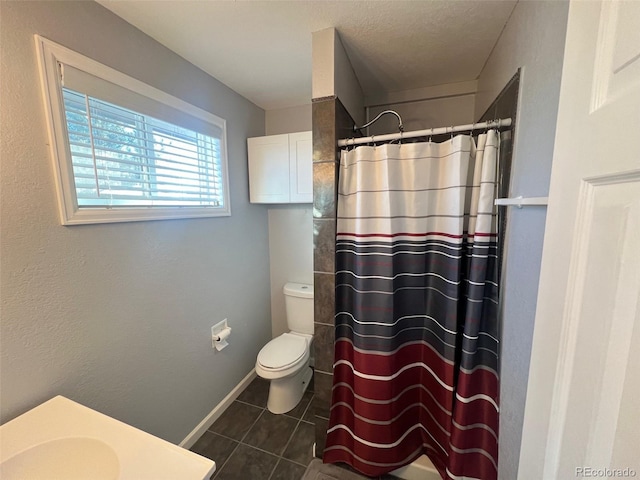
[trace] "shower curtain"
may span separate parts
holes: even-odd
[[[498,271],[495,197],[499,134],[491,130],[475,139],[463,134],[442,143],[387,144],[380,146],[365,146],[341,153],[336,248],[336,339],[332,402],[324,462],[344,462],[370,477],[385,474],[426,454],[444,479],[497,479],[498,439]]]

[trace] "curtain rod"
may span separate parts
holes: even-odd
[[[340,139],[337,146],[341,147],[391,140],[429,136],[476,130],[481,129],[499,129],[503,127],[510,127],[512,123],[512,118],[500,119],[484,122],[456,126],[435,128],[393,134],[377,135],[368,137]]]

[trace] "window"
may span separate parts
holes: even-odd
[[[64,225],[230,215],[226,155],[226,133],[224,120],[112,69],[36,35],[57,183],[60,216]]]
[[[220,157],[220,139],[179,127],[96,99],[63,87],[63,98],[67,129],[74,176],[78,207],[97,207],[186,206],[209,206],[218,207],[223,204]]]

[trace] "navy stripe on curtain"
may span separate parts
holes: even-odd
[[[443,143],[390,144],[376,147],[363,146],[342,154],[340,169],[336,250],[336,339],[332,403],[324,462],[344,462],[370,477],[385,474],[427,454],[444,479],[496,479],[498,447],[498,272],[495,198],[498,142],[497,132],[491,130],[476,140],[463,134]]]

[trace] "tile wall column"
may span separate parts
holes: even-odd
[[[353,121],[340,101],[334,97],[314,99],[312,107],[313,141],[313,201],[314,281],[314,320],[315,324],[314,345],[315,366],[314,395],[314,405],[316,436],[316,456],[321,457],[324,449],[329,416],[333,376],[334,346],[335,282],[335,247],[337,195],[337,174],[339,162],[338,139],[352,136]]]

